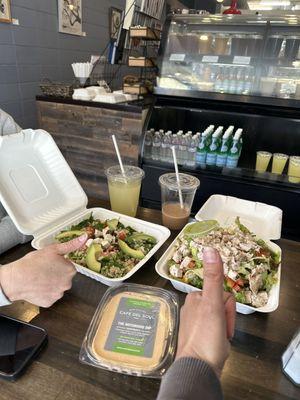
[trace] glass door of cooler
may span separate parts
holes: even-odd
[[[192,15],[188,16],[179,15],[171,17],[169,29],[163,48],[163,54],[160,73],[158,80],[158,89],[168,89],[191,92],[208,92],[233,94],[296,99],[300,99],[300,20],[298,16],[275,17],[267,16],[197,16]]]

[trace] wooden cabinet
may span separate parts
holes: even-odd
[[[116,135],[124,163],[138,165],[139,150],[144,121],[146,117],[148,109],[141,105],[121,105],[99,104],[95,105],[88,102],[57,100],[38,97],[37,101],[39,128],[43,129],[50,133],[53,137],[86,193],[90,197],[108,199],[108,191],[106,182],[105,171],[108,167],[118,163],[111,138],[112,133]]]

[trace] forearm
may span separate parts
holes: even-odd
[[[194,358],[180,358],[174,363],[163,378],[162,381],[159,394],[157,400],[222,400],[223,398],[220,381],[215,373],[209,365],[202,361]]]

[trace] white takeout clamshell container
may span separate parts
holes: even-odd
[[[170,235],[170,231],[165,227],[127,216],[102,208],[86,209],[88,200],[86,195],[65,159],[50,134],[42,130],[33,130],[29,129],[17,134],[0,137],[0,200],[16,226],[21,233],[33,236],[32,246],[37,249],[41,249],[54,242],[54,236],[61,231],[85,219],[93,212],[94,217],[103,220],[117,218],[125,225],[144,233],[152,235],[157,239],[157,244],[125,277],[112,279],[74,263],[77,271],[91,278],[110,286],[119,285],[130,277],[148,261],[167,239]]]
[[[212,195],[195,216],[196,220],[217,220],[221,226],[225,227],[233,224],[236,217],[239,216],[241,223],[248,227],[251,232],[255,233],[258,238],[264,239],[266,243],[272,250],[281,254],[281,250],[279,246],[269,240],[277,240],[281,238],[282,215],[282,210],[276,207],[228,196],[218,195]],[[156,270],[159,275],[164,278],[170,280],[174,288],[182,292],[188,293],[201,290],[189,284],[180,281],[173,278],[169,275],[167,263],[173,256],[177,239],[182,235],[185,228],[183,229],[169,247],[156,264]],[[250,314],[254,312],[270,313],[274,311],[278,308],[279,302],[281,271],[281,263],[278,269],[278,280],[277,284],[273,286],[269,294],[269,300],[266,306],[257,308],[241,303],[236,304],[237,312],[244,314]]]

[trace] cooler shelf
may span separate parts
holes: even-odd
[[[252,169],[239,167],[235,168],[222,168],[214,166],[208,166],[201,168],[199,167],[179,166],[180,172],[186,172],[194,175],[205,176],[218,179],[226,179],[240,181],[268,186],[276,188],[276,190],[284,190],[300,193],[300,183],[294,183],[290,182],[287,175],[285,174],[280,175],[269,172],[259,173]],[[149,159],[143,159],[143,165],[151,167],[151,166],[160,167],[166,169],[174,169],[171,163]]]
[[[300,184],[289,182],[287,175],[287,165],[282,176],[268,172],[260,173],[255,172],[256,151],[267,151],[271,153],[284,153],[290,155],[300,155],[300,124],[299,101],[295,101],[291,105],[291,100],[285,99],[257,98],[256,105],[250,96],[222,95],[210,96],[209,100],[204,96],[196,99],[191,96],[185,98],[174,95],[169,91],[168,95],[157,96],[156,102],[148,116],[144,127],[145,131],[152,128],[156,131],[161,129],[175,133],[179,130],[197,132],[203,132],[209,125],[224,126],[224,130],[231,125],[243,129],[243,147],[238,168],[231,169],[208,166],[202,169],[185,166],[180,167],[181,171],[194,175],[200,180],[201,184],[195,199],[193,212],[197,212],[204,202],[213,194],[222,194],[277,206],[283,210],[283,237],[300,240],[300,214],[297,206],[300,202]],[[167,172],[173,172],[173,165],[157,160],[143,158],[143,138],[140,149],[140,163],[146,174],[141,193],[142,205],[160,209],[160,188],[158,184],[159,176]],[[272,105],[266,105],[264,100],[272,100]]]

